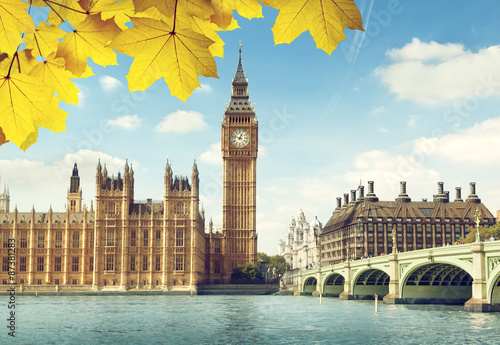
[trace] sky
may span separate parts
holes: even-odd
[[[0,186],[9,186],[12,210],[16,204],[20,212],[29,212],[34,204],[36,212],[46,212],[51,204],[54,211],[65,212],[66,196],[73,164],[78,163],[85,205],[89,205],[95,194],[95,171],[98,159],[107,165],[109,174],[121,172],[127,158],[135,170],[135,200],[162,200],[164,167],[168,157],[175,175],[190,176],[195,158],[200,172],[200,196],[207,218],[212,217],[215,224],[222,224],[222,160],[220,150],[220,133],[225,104],[230,101],[231,83],[238,63],[238,44],[241,39],[243,65],[249,84],[250,101],[254,102],[259,126],[259,156],[257,162],[257,219],[258,251],[273,255],[278,253],[278,241],[285,238],[289,221],[302,209],[309,223],[317,217],[324,225],[332,215],[337,198],[361,185],[373,180],[379,200],[393,200],[398,196],[400,181],[406,181],[408,194],[413,200],[430,199],[437,193],[437,183],[441,181],[454,199],[454,187],[462,187],[462,199],[469,195],[469,182],[476,182],[477,194],[495,216],[500,207],[500,112],[500,4],[494,0],[470,1],[393,0],[389,1],[356,0],[363,19],[364,32],[345,29],[346,39],[330,55],[318,49],[307,31],[290,44],[275,45],[271,29],[278,13],[275,9],[264,7],[263,18],[249,20],[235,15],[241,28],[219,34],[226,44],[224,58],[216,58],[219,79],[199,77],[201,85],[185,103],[171,96],[167,85],[161,79],[146,91],[129,93],[126,77],[132,58],[118,55],[118,66],[99,67],[91,62],[95,76],[74,81],[80,90],[78,106],[59,104],[69,115],[66,121],[66,132],[57,133],[41,128],[37,143],[24,152],[11,143],[0,146]]]

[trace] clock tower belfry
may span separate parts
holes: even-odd
[[[238,66],[232,82],[232,91],[230,103],[225,110],[222,122],[221,139],[221,147],[223,162],[223,230],[222,248],[224,256],[223,269],[223,281],[228,281],[234,268],[239,265],[246,263],[256,264],[257,258],[256,209],[256,163],[258,148],[258,126],[254,109],[250,102],[248,92],[248,81],[243,70],[240,45]]]

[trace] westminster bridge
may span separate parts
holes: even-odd
[[[376,295],[383,297],[384,303],[438,303],[465,304],[465,311],[500,311],[500,241],[492,241],[425,249],[345,262],[313,269],[288,272],[283,276],[283,283],[295,285],[295,293],[328,296],[337,296],[342,299],[359,299],[372,298]]]

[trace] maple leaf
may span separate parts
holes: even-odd
[[[0,0],[0,51],[11,53],[13,54],[22,42],[23,44],[22,33],[31,33],[34,29],[34,24],[32,19],[26,11],[28,4],[18,0]]]
[[[262,18],[262,7],[257,0],[211,0],[212,7],[215,13],[211,17],[212,22],[218,25],[222,30],[226,30],[231,23],[233,18],[232,16],[234,8],[242,16],[249,19],[254,18]]]
[[[272,29],[276,44],[285,43],[290,43],[302,33],[308,29],[316,43],[317,48],[321,49],[330,54],[337,46],[339,42],[345,39],[344,28],[363,30],[361,15],[353,0],[262,0],[263,5],[271,6],[280,10],[279,14]]]
[[[67,114],[58,108],[58,104],[59,100],[53,96],[53,91],[48,88],[44,83],[37,79],[22,73],[10,75],[4,71],[0,71],[0,115],[0,125],[7,140],[14,142],[20,149],[25,150],[37,140],[38,132],[38,127],[44,127],[56,132],[61,131],[65,129],[65,119]]]
[[[8,140],[6,140],[5,135],[3,132],[2,128],[0,126],[0,146],[8,142]]]
[[[39,24],[32,35],[28,35],[25,37],[26,43],[26,49],[32,49],[39,53],[37,54],[45,57],[52,53],[56,51],[58,46],[60,37],[65,36],[63,35],[67,34],[58,27],[54,25],[48,25],[48,21],[44,21]]]
[[[43,62],[38,63],[33,67],[29,73],[30,76],[36,78],[46,84],[46,85],[57,93],[58,98],[69,104],[78,104],[78,88],[73,83],[71,79],[73,76],[69,71],[65,69],[65,61],[61,58],[54,58],[55,53],[53,53]]]
[[[124,31],[114,39],[110,46],[120,52],[135,57],[127,77],[130,91],[145,90],[155,81],[162,77],[168,85],[172,94],[185,101],[195,88],[199,87],[198,75],[209,77],[217,77],[215,60],[208,49],[214,42],[205,36],[198,33],[189,28],[189,25],[178,19],[176,25],[172,25],[176,20],[175,16],[168,22],[148,18],[132,17],[134,27]]]
[[[114,22],[112,18],[105,21],[100,19],[100,14],[88,16],[85,20],[78,25],[73,32],[67,34],[63,41],[59,43],[56,57],[62,57],[66,62],[66,68],[78,77],[82,76],[87,67],[87,58],[90,57],[96,63],[102,66],[112,65],[116,65],[116,54],[111,48],[106,46],[110,42],[120,33],[120,29]]]

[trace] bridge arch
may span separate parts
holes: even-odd
[[[400,294],[401,298],[416,303],[434,303],[457,304],[463,304],[472,297],[472,264],[455,259],[449,260],[422,261],[413,264],[408,267],[400,279]]]
[[[309,294],[317,290],[317,279],[314,277],[309,277],[304,281],[303,285],[303,289],[302,291],[307,294]]]
[[[323,291],[323,295],[327,296],[338,297],[344,290],[344,285],[345,279],[343,275],[339,273],[333,273],[325,276],[324,281]]]
[[[488,303],[495,304],[500,304],[500,264],[496,264],[498,265],[493,269],[487,282],[487,295]]]
[[[389,273],[382,269],[378,268],[367,268],[359,271],[353,276],[351,289],[353,297],[360,299],[370,298],[374,298],[374,294],[378,294],[381,298],[389,293],[389,284],[390,278]]]

